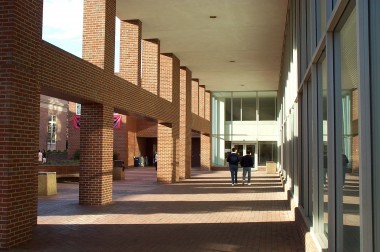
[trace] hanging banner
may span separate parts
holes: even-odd
[[[121,117],[122,119],[121,115],[114,115],[113,118],[113,128],[116,129],[120,129],[121,127]],[[75,115],[73,118],[73,125],[75,129],[80,129],[80,115]]]

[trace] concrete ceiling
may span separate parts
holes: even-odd
[[[161,48],[161,53],[173,53],[180,59],[181,65],[189,68],[192,72],[192,78],[200,79],[200,85],[205,85],[207,90],[216,91],[278,90],[281,60],[288,0],[117,0],[117,16],[122,20],[138,19],[142,21],[143,39],[149,39],[156,38],[160,40]],[[217,16],[213,19],[209,16]]]

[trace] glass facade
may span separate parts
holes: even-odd
[[[372,163],[379,156],[370,148],[380,145],[378,139],[374,137],[380,116],[375,115],[378,109],[370,115],[378,119],[372,125],[369,111],[374,108],[371,104],[379,103],[373,92],[379,93],[378,85],[380,78],[379,68],[372,65],[380,66],[379,36],[380,30],[371,24],[379,22],[380,6],[379,2],[374,0],[354,1],[337,1],[333,0],[311,1],[290,0],[289,19],[286,37],[291,39],[285,43],[285,58],[290,60],[283,65],[277,103],[277,108],[282,109],[278,115],[281,135],[278,149],[282,150],[279,166],[286,179],[286,187],[299,206],[300,213],[304,218],[321,250],[331,251],[377,251],[380,221],[378,211],[380,204],[372,192],[380,192],[380,175]],[[295,170],[295,153],[299,153]],[[295,61],[297,68],[291,69]]]

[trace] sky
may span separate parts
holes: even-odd
[[[81,58],[82,56],[82,45],[83,23],[83,0],[44,0],[43,19],[43,33],[42,38],[46,41],[56,46]],[[116,28],[115,59],[119,58],[120,22],[117,18],[116,23]],[[119,63],[117,59],[115,62],[115,71],[118,71],[119,67]]]

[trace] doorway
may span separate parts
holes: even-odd
[[[243,156],[247,154],[247,151],[250,151],[252,156],[253,158],[254,156],[254,167],[257,167],[258,162],[257,155],[257,143],[238,143],[234,142],[236,143],[232,143],[232,146],[236,149],[239,156]]]

